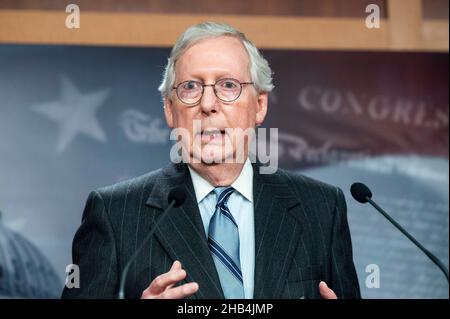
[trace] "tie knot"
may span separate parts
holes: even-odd
[[[234,191],[234,188],[232,187],[217,187],[213,190],[215,191],[217,200],[216,207],[221,207],[226,204],[230,196]]]

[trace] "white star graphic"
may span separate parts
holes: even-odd
[[[67,78],[63,76],[61,80],[61,89],[60,100],[41,104],[33,106],[32,109],[58,122],[60,131],[57,147],[58,154],[64,151],[70,142],[75,138],[78,133],[82,133],[102,143],[106,143],[106,136],[100,125],[95,117],[95,113],[105,100],[109,94],[110,89],[105,89],[95,92],[85,94],[81,94],[72,82]]]

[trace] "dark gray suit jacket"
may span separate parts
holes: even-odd
[[[174,260],[180,260],[188,275],[184,282],[196,281],[201,289],[191,298],[223,298],[223,294],[215,267],[208,246],[189,171],[186,164],[171,164],[165,168],[92,192],[87,201],[81,225],[76,234],[73,243],[73,263],[80,266],[80,288],[64,289],[62,297],[67,298],[117,298],[120,274],[128,260],[140,244],[167,204],[168,191],[176,186],[184,186],[188,198],[181,207],[171,210],[131,267],[127,277],[126,298],[139,298],[142,292],[157,275],[167,272]],[[279,169],[274,175],[260,175],[258,166],[254,165],[255,269],[254,298],[320,298],[318,283],[324,279],[340,298],[360,298],[360,290],[353,262],[351,240],[347,221],[345,200],[341,190],[306,177]]]

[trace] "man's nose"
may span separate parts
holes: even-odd
[[[218,99],[214,91],[214,87],[209,85],[204,87],[203,95],[200,101],[200,105],[203,112],[208,113],[215,113],[217,112],[218,104]]]

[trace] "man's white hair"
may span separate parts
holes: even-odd
[[[177,40],[172,50],[165,69],[162,81],[158,89],[161,93],[163,97],[171,97],[172,89],[175,84],[175,64],[182,54],[189,48],[196,43],[204,39],[222,36],[230,36],[238,38],[243,44],[249,56],[249,71],[251,79],[258,91],[263,92],[269,92],[275,87],[272,83],[272,71],[267,61],[253,43],[241,32],[226,24],[211,22],[206,22],[189,27]]]

